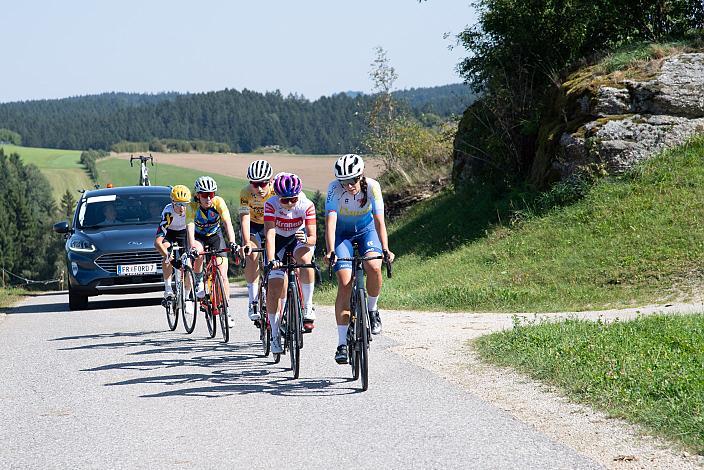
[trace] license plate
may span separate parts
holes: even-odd
[[[157,274],[157,265],[154,263],[150,264],[121,265],[117,265],[117,275],[132,275],[153,274]]]

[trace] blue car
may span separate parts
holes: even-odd
[[[65,247],[69,284],[69,309],[74,310],[86,309],[89,297],[107,293],[114,294],[146,292],[162,290],[164,285],[162,277],[161,256],[154,247],[155,235],[160,222],[162,209],[170,202],[170,188],[163,186],[134,186],[126,187],[101,189],[84,192],[77,204],[71,227],[67,222],[59,222],[53,226],[54,232],[66,234],[67,240]]]

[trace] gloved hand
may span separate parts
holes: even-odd
[[[302,243],[306,243],[307,241],[307,236],[305,232],[301,231],[297,231],[295,234],[295,238],[300,242]]]
[[[274,269],[278,269],[282,266],[282,262],[276,258],[268,263],[268,266],[270,270]]]
[[[234,242],[230,242],[229,244],[229,248],[232,253],[235,254],[236,254],[239,249],[239,246]]]
[[[198,251],[197,248],[193,247],[189,250],[189,256],[190,258],[195,259],[199,257]]]

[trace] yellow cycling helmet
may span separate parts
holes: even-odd
[[[190,201],[192,197],[189,188],[184,185],[175,185],[172,189],[170,194],[172,201],[185,203]]]

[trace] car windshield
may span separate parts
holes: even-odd
[[[87,197],[80,207],[78,217],[78,228],[99,228],[113,226],[141,224],[139,225],[158,225],[161,219],[161,213],[164,207],[170,202],[168,194],[121,194],[117,195],[110,195]]]

